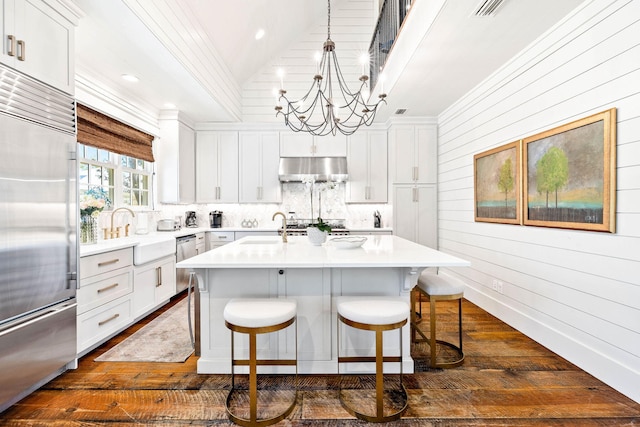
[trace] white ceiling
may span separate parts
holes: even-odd
[[[76,32],[76,66],[78,74],[146,108],[157,110],[166,109],[165,102],[172,102],[194,121],[239,121],[238,109],[226,94],[239,94],[243,84],[270,59],[289,46],[297,35],[312,27],[314,22],[326,22],[326,1],[312,0],[73,0],[84,13]],[[417,21],[411,31],[404,29],[398,43],[403,42],[403,34],[420,34],[420,40],[410,40],[416,46],[408,53],[394,47],[389,61],[397,61],[390,87],[386,86],[388,106],[383,108],[376,121],[385,121],[398,108],[406,108],[409,116],[436,116],[577,7],[584,0],[506,0],[495,16],[480,18],[472,15],[481,0],[414,0],[414,8],[443,3],[431,27]],[[172,40],[187,40],[198,45],[198,51],[214,59],[209,62],[219,73],[218,82],[205,81],[211,70],[198,70],[198,61],[186,60],[180,53],[180,45]],[[157,11],[163,9],[173,25],[157,22],[155,29],[149,24],[155,16],[151,12],[141,20],[138,16],[151,9]],[[258,28],[265,28],[268,43],[256,42],[254,36]],[[126,72],[140,77],[139,83],[128,83],[119,78]],[[333,4],[348,0],[333,0]],[[162,36],[156,28],[162,28]]]

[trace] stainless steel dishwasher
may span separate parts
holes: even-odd
[[[191,234],[186,236],[176,237],[176,261],[179,262],[194,256],[196,255],[196,234]],[[176,291],[177,293],[187,289],[189,282],[189,270],[177,268],[176,271]]]

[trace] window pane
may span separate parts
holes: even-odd
[[[140,201],[140,205],[144,206],[148,206],[149,204],[148,191],[141,191],[140,196],[141,197]]]
[[[89,165],[90,169],[89,176],[89,184],[94,185],[101,185],[102,179],[101,180],[102,172],[102,167],[93,165]]]
[[[88,184],[89,182],[89,165],[86,163],[82,163],[81,161],[79,168],[79,183],[82,184]]]
[[[145,170],[145,162],[144,160],[136,159],[137,163],[137,169],[140,170]]]
[[[145,190],[149,190],[149,176],[147,175],[141,175],[141,179],[142,179],[141,183],[140,188]]]
[[[109,151],[101,149],[99,149],[98,152],[98,161],[104,163],[109,163],[110,161]]]
[[[130,189],[132,185],[131,180],[131,173],[129,172],[123,172],[123,187]]]
[[[132,188],[134,189],[138,189],[139,187],[140,175],[138,174],[132,174]]]
[[[114,186],[114,177],[115,173],[114,169],[110,168],[103,168],[103,178],[102,182],[103,186]]]
[[[132,157],[128,157],[128,167],[132,169],[135,169],[136,165],[136,159]]]
[[[127,189],[129,188],[124,188],[123,191],[123,198],[122,203],[125,205],[131,205],[131,190]]]
[[[78,142],[77,146],[77,150],[78,158],[84,158],[85,156],[85,147],[83,144],[79,144]]]
[[[98,156],[97,151],[98,153],[98,149],[94,147],[86,146],[85,149],[85,158],[88,158],[86,159],[97,161]]]

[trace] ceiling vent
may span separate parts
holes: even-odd
[[[400,115],[404,114],[407,110],[406,108],[400,108],[396,110],[394,114],[396,115]]]
[[[482,0],[474,12],[474,16],[481,17],[486,17],[495,15],[497,9],[503,4],[505,0]]]

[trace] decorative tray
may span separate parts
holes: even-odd
[[[368,237],[358,236],[344,236],[342,237],[338,237],[330,239],[330,241],[336,248],[345,249],[351,249],[361,247],[366,241]]]

